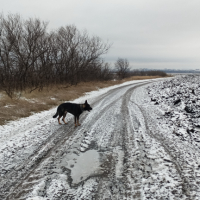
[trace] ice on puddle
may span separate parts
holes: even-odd
[[[98,152],[95,150],[90,150],[83,153],[76,157],[76,162],[71,170],[71,177],[73,181],[72,182],[73,184],[77,184],[81,181],[86,179],[88,177],[95,174],[98,174],[100,170],[99,152]]]

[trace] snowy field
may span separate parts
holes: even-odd
[[[200,77],[194,75],[164,79],[133,81],[92,92],[74,101],[76,103],[82,103],[87,99],[93,109],[90,113],[85,112],[80,116],[81,127],[74,128],[73,116],[68,114],[66,118],[68,124],[58,125],[57,120],[51,117],[56,113],[56,108],[21,119],[0,127],[0,199],[54,200],[67,199],[102,199],[106,200],[111,199],[115,200],[128,199],[153,199],[164,200],[179,199],[183,200],[200,199],[200,141],[199,137],[200,131]]]

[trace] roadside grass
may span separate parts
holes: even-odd
[[[5,93],[0,91],[1,96],[0,97],[0,125],[4,125],[10,121],[19,119],[25,117],[27,117],[35,113],[53,108],[66,101],[71,101],[85,94],[84,93],[111,86],[119,84],[127,81],[149,79],[162,78],[158,76],[134,76],[129,78],[121,80],[112,81],[96,82],[86,82],[80,83],[75,86],[67,86],[65,85],[53,86],[50,88],[45,88],[41,91],[36,90],[32,92],[26,91],[22,92],[18,97],[14,99],[10,99]]]

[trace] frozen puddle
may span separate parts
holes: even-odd
[[[89,150],[83,153],[75,149],[71,149],[62,159],[62,160],[60,164],[61,169],[54,169],[53,171],[57,173],[61,173],[62,169],[61,170],[62,167],[66,168],[70,170],[70,177],[71,181],[70,181],[72,185],[75,185],[85,180],[90,177],[95,176],[104,175],[106,174],[110,171],[113,158],[116,160],[116,164],[115,168],[116,174],[116,178],[122,178],[123,164],[124,153],[121,149],[121,147],[116,147],[112,153],[112,151],[100,152],[96,150]]]
[[[84,180],[88,177],[92,175],[97,174],[99,173],[100,169],[99,153],[95,150],[89,150],[77,157],[77,158],[76,162],[74,166],[71,170],[71,177],[73,181],[71,182],[74,184],[76,184],[83,180]]]
[[[100,165],[100,155],[98,151],[96,150],[89,150],[87,151],[78,155],[76,154],[71,155],[69,161],[67,158],[64,160],[63,160],[62,164],[64,164],[63,162],[67,161],[67,166],[65,167],[71,170],[72,185],[73,184],[78,184],[79,182],[84,180],[93,175],[97,175],[102,173],[102,171]]]

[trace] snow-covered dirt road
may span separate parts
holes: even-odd
[[[172,113],[173,105],[169,103],[168,93],[173,91],[172,87],[167,91],[168,83],[177,82],[176,78],[165,80],[152,80],[134,81],[92,92],[74,101],[81,104],[87,99],[93,109],[90,113],[85,112],[80,116],[81,127],[74,128],[73,115],[66,116],[67,125],[58,125],[58,121],[52,118],[56,111],[56,107],[49,111],[43,112],[18,121],[12,122],[7,125],[0,127],[0,199],[56,200],[67,199],[98,199],[106,200],[111,199],[115,200],[130,199],[164,199],[200,199],[200,152],[199,147],[192,136],[183,138],[185,127],[179,126],[175,123],[171,124],[171,118],[174,122],[179,118]],[[164,89],[162,95],[158,93],[162,86]],[[167,97],[161,99],[160,95]],[[185,120],[183,112],[181,116]]]

